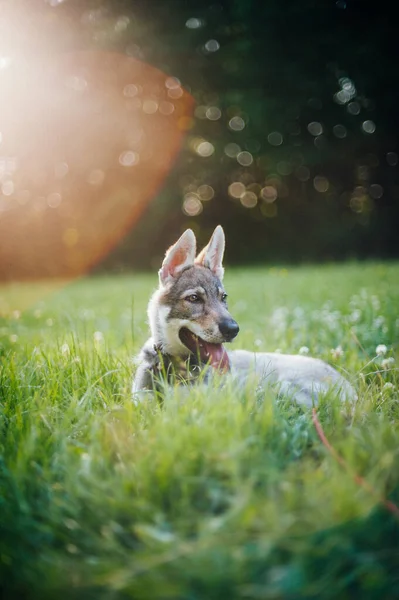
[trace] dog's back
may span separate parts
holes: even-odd
[[[271,385],[276,386],[282,395],[293,397],[297,403],[309,406],[317,402],[320,395],[325,394],[332,389],[336,391],[342,401],[353,401],[356,397],[355,391],[349,382],[332,367],[322,360],[300,355],[289,355],[277,353],[268,353],[252,352],[245,350],[236,350],[228,352],[232,372],[239,382],[245,384],[249,377],[254,376],[256,380],[262,387]]]

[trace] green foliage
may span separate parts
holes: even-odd
[[[136,407],[129,398],[134,355],[146,337],[145,309],[156,275],[84,279],[46,298],[21,315],[14,310],[15,299],[26,287],[1,290],[8,313],[0,325],[0,581],[6,598],[207,598],[397,598],[399,524],[331,458],[316,435],[310,413],[250,387],[242,394],[227,383],[223,389],[172,389],[161,406],[151,400]],[[399,330],[397,311],[399,299],[398,264],[352,265],[341,267],[228,271],[226,284],[232,312],[242,326],[237,347],[305,353],[304,347],[346,372],[360,393],[356,407],[340,406],[333,396],[324,398],[318,414],[328,437],[353,471],[365,477],[378,493],[399,502],[398,440],[398,377],[394,360]],[[378,344],[387,345],[385,356],[375,357]]]

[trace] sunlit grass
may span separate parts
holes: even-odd
[[[49,295],[38,283],[31,297],[44,296],[24,312],[17,310],[18,286],[1,290],[4,316],[0,323],[0,560],[0,581],[8,597],[145,598],[372,598],[393,598],[397,584],[399,528],[395,520],[332,459],[318,439],[309,413],[252,388],[240,393],[229,384],[223,389],[170,390],[162,407],[151,401],[135,407],[130,398],[133,357],[147,336],[146,305],[157,279],[155,274],[81,280]],[[377,493],[399,501],[397,343],[399,335],[399,268],[394,263],[277,269],[227,270],[226,282],[231,312],[242,328],[235,346],[258,350],[302,351],[325,359],[347,374],[360,394],[355,410],[343,409],[330,394],[318,411],[327,435],[353,471],[366,477]],[[376,358],[376,346],[386,345],[386,353]]]

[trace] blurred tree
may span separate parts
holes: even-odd
[[[194,118],[183,123],[188,132],[179,159],[163,188],[140,221],[103,263],[103,268],[154,265],[174,238],[187,226],[193,227],[202,244],[217,223],[222,223],[228,236],[227,258],[232,262],[323,260],[349,257],[398,256],[399,247],[396,226],[399,216],[399,192],[397,136],[398,122],[397,97],[398,81],[395,6],[387,1],[378,3],[367,0],[326,0],[282,1],[224,0],[217,2],[198,0],[153,0],[147,3],[124,0],[50,0],[45,7],[72,23],[76,33],[69,47],[99,48],[133,55],[178,78],[197,100]],[[65,46],[54,40],[54,49],[65,50]]]
[[[132,232],[112,258],[124,263],[128,254],[137,265],[152,259],[186,226],[192,225],[204,242],[215,223],[222,222],[229,236],[228,258],[235,262],[274,260],[309,260],[398,255],[396,225],[399,215],[399,201],[397,141],[398,112],[396,104],[399,74],[396,65],[398,54],[395,38],[394,7],[389,3],[329,1],[285,2],[226,1],[208,4],[176,1],[156,2],[138,9],[138,18],[152,24],[154,37],[144,37],[139,45],[143,58],[176,75],[193,93],[197,103],[194,123],[188,131],[186,145],[165,190],[156,200],[140,226],[151,241],[151,250],[140,253],[141,231]],[[202,200],[200,185],[212,186],[215,194],[211,200]],[[242,184],[234,196],[228,191],[234,181]],[[212,147],[200,146],[201,140],[206,140]]]

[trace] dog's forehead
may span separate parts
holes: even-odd
[[[205,289],[208,295],[217,296],[223,288],[223,286],[219,279],[214,275],[210,269],[200,266],[195,266],[185,269],[170,291],[175,295],[179,295],[188,289],[194,289],[198,287],[201,287]]]

